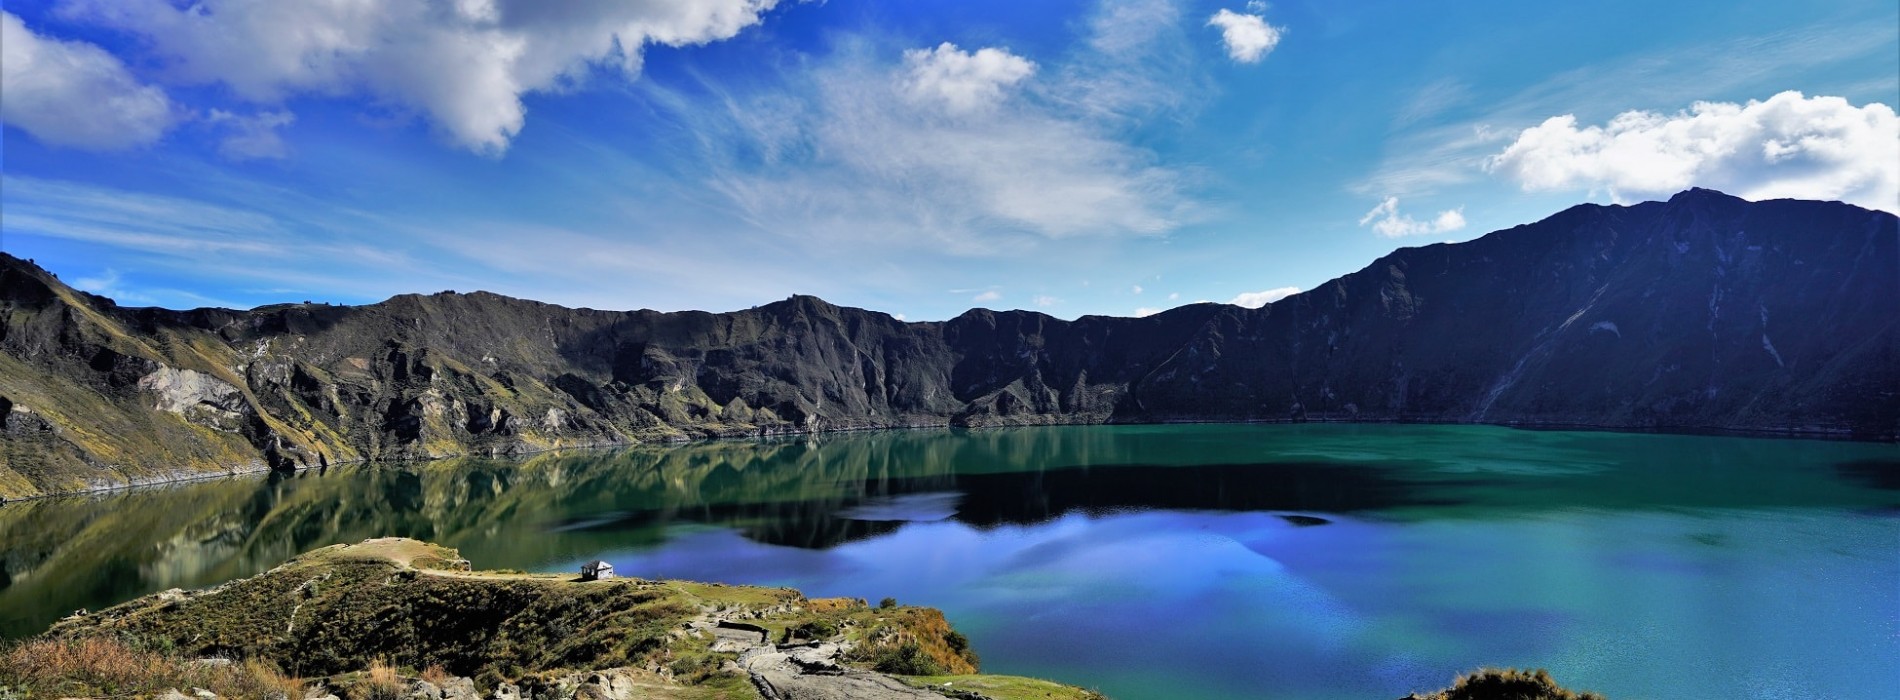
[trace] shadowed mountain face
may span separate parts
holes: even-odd
[[[291,467],[364,459],[510,454],[558,446],[901,426],[974,426],[1191,420],[1393,420],[1807,432],[1892,440],[1900,430],[1900,239],[1894,216],[1838,203],[1781,200],[1752,203],[1703,189],[1629,207],[1585,205],[1474,241],[1399,250],[1357,272],[1258,310],[1202,303],[1139,319],[1091,316],[1068,322],[1034,312],[973,310],[947,322],[914,323],[805,296],[731,313],[575,310],[484,293],[407,295],[369,306],[277,305],[247,311],[128,308],[71,289],[29,262],[0,255],[0,417],[0,495],[19,496],[266,466]]]

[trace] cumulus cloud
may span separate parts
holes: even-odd
[[[1429,221],[1422,221],[1399,212],[1397,197],[1387,197],[1360,219],[1358,223],[1362,227],[1370,225],[1380,236],[1391,237],[1444,233],[1464,228],[1467,223],[1462,213],[1462,207],[1441,211]]]
[[[1614,200],[1667,194],[1694,186],[1706,186],[1750,199],[1777,198],[1836,199],[1871,208],[1900,212],[1900,121],[1892,107],[1878,102],[1856,107],[1842,97],[1809,97],[1791,90],[1765,100],[1745,103],[1697,102],[1687,111],[1670,114],[1628,110],[1603,125],[1580,126],[1574,115],[1555,116],[1521,132],[1511,144],[1488,160],[1485,168],[1530,190],[1606,189]]]
[[[972,302],[988,302],[1000,300],[1002,296],[1000,292],[996,290],[987,290],[972,297]]]
[[[723,40],[756,23],[777,0],[698,0],[576,3],[533,0],[430,0],[269,2],[212,0],[183,4],[162,0],[64,0],[58,8],[63,17],[137,34],[164,61],[172,79],[193,84],[222,83],[244,99],[271,104],[297,94],[339,95],[364,94],[391,107],[423,114],[454,142],[479,152],[500,153],[525,123],[524,93],[567,89],[584,81],[599,67],[632,79],[640,73],[645,45],[685,46]]]
[[[1280,300],[1300,292],[1300,288],[1290,286],[1254,292],[1241,293],[1227,303],[1230,304],[1255,309]]]
[[[954,43],[945,42],[933,49],[915,49],[904,52],[904,62],[908,70],[903,90],[910,99],[947,109],[954,113],[967,113],[991,108],[1004,98],[1004,89],[1021,82],[1035,72],[1035,64],[1004,49],[988,47],[972,52],[961,51]]]
[[[1150,316],[1161,312],[1164,309],[1149,307],[1139,307],[1134,310],[1133,315],[1138,318]]]
[[[164,90],[141,82],[130,73],[123,62],[97,46],[85,42],[67,41],[34,34],[18,16],[0,11],[0,93],[0,121],[24,130],[47,144],[95,150],[116,150],[157,142],[177,121],[177,112]]]
[[[1032,300],[1035,306],[1042,308],[1046,308],[1060,304],[1062,300],[1053,296],[1045,295],[1035,295]]]
[[[295,114],[282,110],[261,112],[247,116],[234,114],[223,110],[213,109],[206,115],[206,122],[224,127],[227,131],[219,146],[219,154],[232,160],[283,158],[288,155],[288,148],[278,130],[295,122]]]
[[[1257,63],[1273,50],[1280,41],[1284,28],[1268,24],[1260,14],[1237,13],[1227,9],[1221,9],[1207,20],[1207,26],[1217,27],[1221,30],[1222,40],[1231,59],[1242,63]]]

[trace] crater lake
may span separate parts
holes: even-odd
[[[1457,674],[1483,666],[1547,667],[1565,685],[1621,697],[1848,698],[1900,675],[1900,445],[1851,442],[1424,425],[1242,424],[893,431],[541,454],[525,460],[459,459],[415,464],[373,464],[215,480],[0,505],[0,634],[23,638],[78,608],[96,609],[159,590],[210,586],[263,571],[311,548],[381,536],[408,536],[459,548],[477,567],[574,572],[584,560],[606,559],[625,575],[795,587],[809,595],[883,599],[941,608],[983,656],[984,671],[1044,677],[1098,689],[1114,698],[1388,698],[1444,686]]]

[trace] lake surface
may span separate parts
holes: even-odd
[[[221,480],[115,494],[0,505],[0,634],[31,635],[75,608],[97,608],[170,587],[200,587],[259,572],[309,548],[390,534],[456,546],[479,567],[567,572],[598,556],[628,575],[794,586],[813,596],[887,597],[943,609],[983,656],[985,671],[1047,677],[1100,689],[1115,698],[1392,698],[1445,685],[1457,673],[1483,665],[1548,667],[1564,684],[1624,698],[1858,698],[1900,687],[1900,446],[1702,436],[1529,431],[1479,426],[1329,425],[1182,425],[885,432],[544,455],[521,462],[470,459]]]

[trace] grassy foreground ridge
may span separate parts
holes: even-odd
[[[225,697],[412,697],[425,682],[437,698],[546,697],[760,698],[772,685],[829,684],[833,678],[910,688],[887,674],[941,676],[984,681],[983,697],[1088,699],[1093,693],[1042,681],[977,675],[977,656],[937,610],[848,599],[807,599],[795,590],[631,578],[582,583],[570,575],[472,571],[453,549],[408,539],[386,538],[316,549],[260,575],[201,591],[168,591],[61,621],[40,637],[15,646],[0,658],[0,696],[15,691],[27,697],[160,696],[169,689],[204,688]],[[794,650],[805,658],[771,666],[774,649]],[[802,675],[807,661],[825,674]]]

